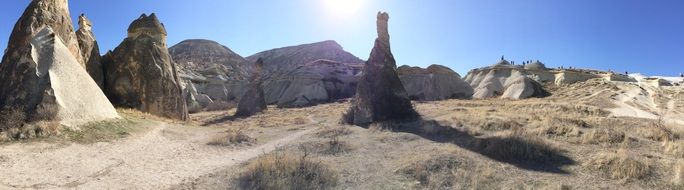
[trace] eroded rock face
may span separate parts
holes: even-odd
[[[280,107],[297,107],[312,106],[321,103],[331,102],[338,99],[351,98],[355,93],[360,71],[363,65],[359,64],[346,63],[342,63],[329,60],[317,60],[298,67],[288,72],[270,76],[268,81],[265,84],[266,100],[268,104],[276,104]]]
[[[76,34],[80,48],[80,51],[84,59],[85,65],[86,70],[95,81],[101,89],[104,89],[104,74],[101,62],[101,57],[98,44],[92,31],[92,23],[82,13],[79,17],[79,28],[76,32]]]
[[[262,78],[261,74],[263,65],[262,59],[258,59],[255,65],[255,70],[254,74],[250,80],[249,88],[244,94],[242,98],[240,99],[235,116],[238,117],[248,117],[267,109],[266,100],[265,102],[264,92],[262,88]]]
[[[143,15],[132,23],[128,30],[128,37],[113,51],[106,54],[103,59],[105,71],[105,92],[113,104],[134,108],[157,115],[186,121],[188,114],[186,99],[182,95],[182,89],[176,67],[166,47],[166,31],[154,13],[149,16]]]
[[[398,68],[399,76],[409,96],[413,100],[429,101],[450,99],[454,98],[459,99],[467,99],[471,98],[474,92],[472,87],[461,78],[460,75],[447,67],[439,65],[432,65],[425,69],[415,67],[403,66]]]
[[[545,91],[539,81],[546,81],[554,79],[554,74],[546,70],[537,68],[533,70],[528,70],[520,65],[501,64],[501,62],[509,62],[502,59],[502,61],[492,66],[473,70],[468,75],[465,81],[471,85],[474,89],[473,98],[479,99],[492,98],[496,97],[506,99],[523,99],[533,97],[544,97],[550,95],[547,91]],[[538,81],[533,79],[534,78],[540,80]]]
[[[418,113],[414,110],[408,95],[399,78],[396,69],[396,62],[390,50],[389,36],[387,28],[389,17],[387,13],[378,13],[377,19],[378,37],[368,60],[363,70],[362,75],[358,83],[357,91],[352,104],[349,110],[343,117],[343,122],[356,125],[366,125],[376,122],[419,119]]]
[[[63,41],[65,45],[81,66],[85,68],[85,63],[80,52],[79,46],[70,15],[67,0],[33,0],[26,9],[23,14],[17,22],[11,34],[7,48],[4,56],[2,62],[19,62],[18,58],[21,56],[21,51],[29,45],[35,35],[46,26],[49,26],[59,38]]]
[[[34,35],[29,45],[13,52],[19,52],[19,62],[3,62],[0,66],[0,107],[4,110],[21,110],[34,119],[43,119],[58,120],[62,125],[75,126],[96,121],[118,118],[117,112],[94,81],[82,67],[69,49],[49,26],[45,26],[40,32]]]

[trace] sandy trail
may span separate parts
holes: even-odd
[[[75,144],[65,145],[59,145],[44,143],[17,143],[0,147],[0,189],[22,189],[27,188],[70,189],[164,189],[179,183],[188,178],[196,178],[211,172],[216,169],[231,166],[245,162],[264,153],[273,151],[279,146],[284,145],[316,129],[314,128],[295,132],[288,136],[254,147],[235,149],[205,145],[208,139],[216,134],[221,129],[174,126],[162,123],[156,126],[149,132],[111,143],[99,143],[88,145]]]

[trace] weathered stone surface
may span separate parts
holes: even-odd
[[[520,65],[509,65],[507,60],[501,60],[500,62],[491,66],[472,70],[466,77],[465,81],[471,85],[474,89],[473,98],[481,99],[497,97],[507,99],[523,99],[533,97],[544,97],[551,94],[544,90],[540,82],[549,82],[555,79],[554,74],[546,70],[543,64],[531,67],[531,70],[525,69],[531,64],[528,64],[524,67]]]
[[[264,61],[264,76],[273,75],[276,73],[289,72],[292,70],[309,63],[322,59],[334,61],[342,63],[364,63],[361,59],[344,50],[341,45],[334,41],[324,41],[315,43],[279,48],[261,52],[246,58],[248,60],[253,62],[260,58]]]
[[[474,92],[472,87],[461,78],[460,75],[447,67],[439,65],[432,65],[425,69],[415,67],[403,66],[398,68],[399,76],[410,98],[414,100],[431,101],[438,100],[442,100],[454,98],[463,99],[467,99],[471,98]]]
[[[387,28],[389,17],[387,13],[378,13],[377,19],[378,35],[374,47],[366,64],[363,70],[362,75],[358,83],[357,91],[350,108],[347,113],[343,116],[343,122],[356,125],[367,125],[374,122],[378,122],[402,120],[412,120],[420,117],[414,109],[404,88],[397,74],[396,67],[396,62],[390,50],[389,36]]]
[[[245,80],[250,71],[248,61],[227,47],[220,44],[214,41],[199,39],[193,39],[191,40],[185,40],[169,48],[169,51],[173,59],[178,65],[181,72],[190,72],[205,75],[221,75],[228,80],[233,81]]]
[[[0,64],[0,107],[4,110],[22,110],[30,117],[34,119],[54,119],[67,126],[75,126],[95,121],[118,118],[117,112],[101,90],[74,56],[70,50],[53,30],[47,24],[42,30],[33,36],[29,45],[19,49],[8,49],[16,53],[17,57],[5,60],[21,60],[17,62],[6,61]],[[14,48],[18,46],[9,46]]]
[[[101,62],[101,57],[98,44],[92,31],[92,23],[82,13],[79,17],[79,28],[76,32],[76,34],[80,48],[80,51],[84,60],[87,71],[90,75],[95,81],[101,89],[104,89],[104,75],[103,68]]]
[[[134,108],[157,115],[186,121],[188,117],[186,98],[182,96],[182,90],[176,66],[169,54],[166,45],[166,31],[154,13],[149,16],[143,15],[132,23],[128,30],[128,37],[113,51],[106,54],[103,58],[105,73],[105,92],[113,104]]]
[[[46,26],[49,26],[64,43],[81,66],[85,68],[85,63],[80,52],[79,46],[70,15],[67,0],[33,0],[31,2],[15,25],[10,37],[8,45],[5,53],[2,62],[21,62],[17,58],[21,56],[21,51],[29,45],[35,35]]]
[[[255,70],[254,74],[250,80],[249,88],[240,100],[238,104],[237,110],[235,116],[238,117],[249,117],[268,108],[265,101],[264,92],[262,88],[262,76],[261,74],[263,65],[263,61],[259,58],[255,64]]]

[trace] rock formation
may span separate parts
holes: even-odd
[[[479,99],[497,97],[508,99],[523,99],[531,97],[541,97],[549,95],[548,92],[544,91],[539,82],[531,79],[527,75],[533,75],[539,78],[547,78],[546,73],[538,73],[526,70],[520,65],[501,64],[506,63],[509,61],[503,60],[493,66],[472,70],[465,79],[474,89],[474,93],[473,98]]]
[[[425,69],[415,67],[403,66],[398,68],[398,74],[409,96],[412,100],[431,101],[438,100],[442,100],[454,98],[459,99],[467,99],[471,98],[474,92],[472,87],[461,78],[460,75],[447,67],[439,65],[432,65]]]
[[[263,61],[259,58],[255,64],[255,71],[250,81],[249,88],[240,100],[238,104],[237,110],[235,116],[238,117],[248,117],[253,115],[266,109],[267,107],[264,96],[264,92],[261,85],[262,81],[262,76],[261,74],[263,65]]]
[[[142,111],[169,118],[184,120],[188,118],[188,112],[185,97],[182,96],[182,89],[176,66],[168,52],[166,45],[166,30],[154,13],[149,16],[143,14],[131,24],[128,30],[128,37],[113,51],[106,54],[103,58],[105,73],[105,92],[114,105],[136,108]]]
[[[342,121],[349,124],[360,125],[367,125],[374,122],[378,122],[402,120],[412,120],[420,117],[416,111],[414,110],[408,95],[403,86],[397,74],[396,67],[396,62],[391,52],[388,30],[387,29],[389,17],[387,13],[379,12],[377,18],[378,37],[375,41],[375,44],[370,56],[363,69],[362,75],[358,83],[357,91],[350,108],[343,117]]]
[[[334,61],[342,63],[364,63],[361,59],[344,50],[341,45],[334,41],[324,41],[322,42],[279,48],[261,52],[245,58],[250,61],[253,62],[260,58],[264,61],[264,75],[270,75],[274,72],[284,71],[287,72],[305,64],[313,62],[321,59]]]
[[[98,44],[92,31],[92,23],[82,13],[79,17],[79,28],[76,32],[76,34],[80,48],[80,51],[84,60],[86,70],[95,81],[101,89],[104,89],[104,74],[101,62],[101,57]]]
[[[213,72],[217,75],[225,76],[226,79],[236,81],[245,80],[249,73],[248,64],[246,59],[234,52],[229,48],[214,41],[199,39],[194,39],[192,40],[185,40],[169,48],[169,52],[174,60],[177,64],[181,73],[194,74],[199,74],[209,72]]]
[[[8,45],[2,62],[16,62],[20,61],[12,58],[18,58],[21,51],[30,44],[35,34],[39,32],[45,26],[49,26],[63,42],[81,66],[85,67],[85,63],[81,54],[68,7],[68,0],[32,0],[29,5],[15,25],[10,37]]]
[[[56,120],[65,125],[75,126],[89,122],[115,118],[119,117],[117,112],[83,67],[83,60],[69,14],[67,0],[33,0],[29,5],[14,27],[5,53],[0,66],[0,109],[7,111],[21,111],[32,120]]]
[[[32,36],[30,44],[20,49],[7,49],[15,53],[9,56],[16,56],[5,60],[21,60],[17,62],[8,61],[0,64],[0,107],[4,110],[22,110],[34,120],[56,120],[67,126],[75,126],[95,121],[118,118],[117,112],[101,90],[81,65],[68,47],[62,41],[50,26],[46,25],[38,33]],[[15,48],[19,46],[9,46]]]
[[[358,75],[363,67],[362,64],[341,63],[329,60],[317,60],[298,67],[290,71],[270,76],[269,80],[265,83],[266,101],[270,104],[276,104],[280,107],[299,107],[315,105],[319,103],[330,102],[339,99],[350,98],[355,94],[358,79]]]

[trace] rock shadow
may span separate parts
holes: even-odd
[[[527,137],[522,135],[512,135],[500,137],[477,137],[459,129],[448,126],[441,125],[437,122],[433,120],[420,120],[418,121],[403,123],[393,123],[388,127],[382,127],[395,132],[403,132],[417,135],[425,139],[441,143],[450,143],[487,157],[497,161],[510,164],[522,169],[541,172],[564,174],[569,174],[562,167],[577,164],[574,160],[562,153],[563,151],[557,148],[552,147],[540,139]]]

